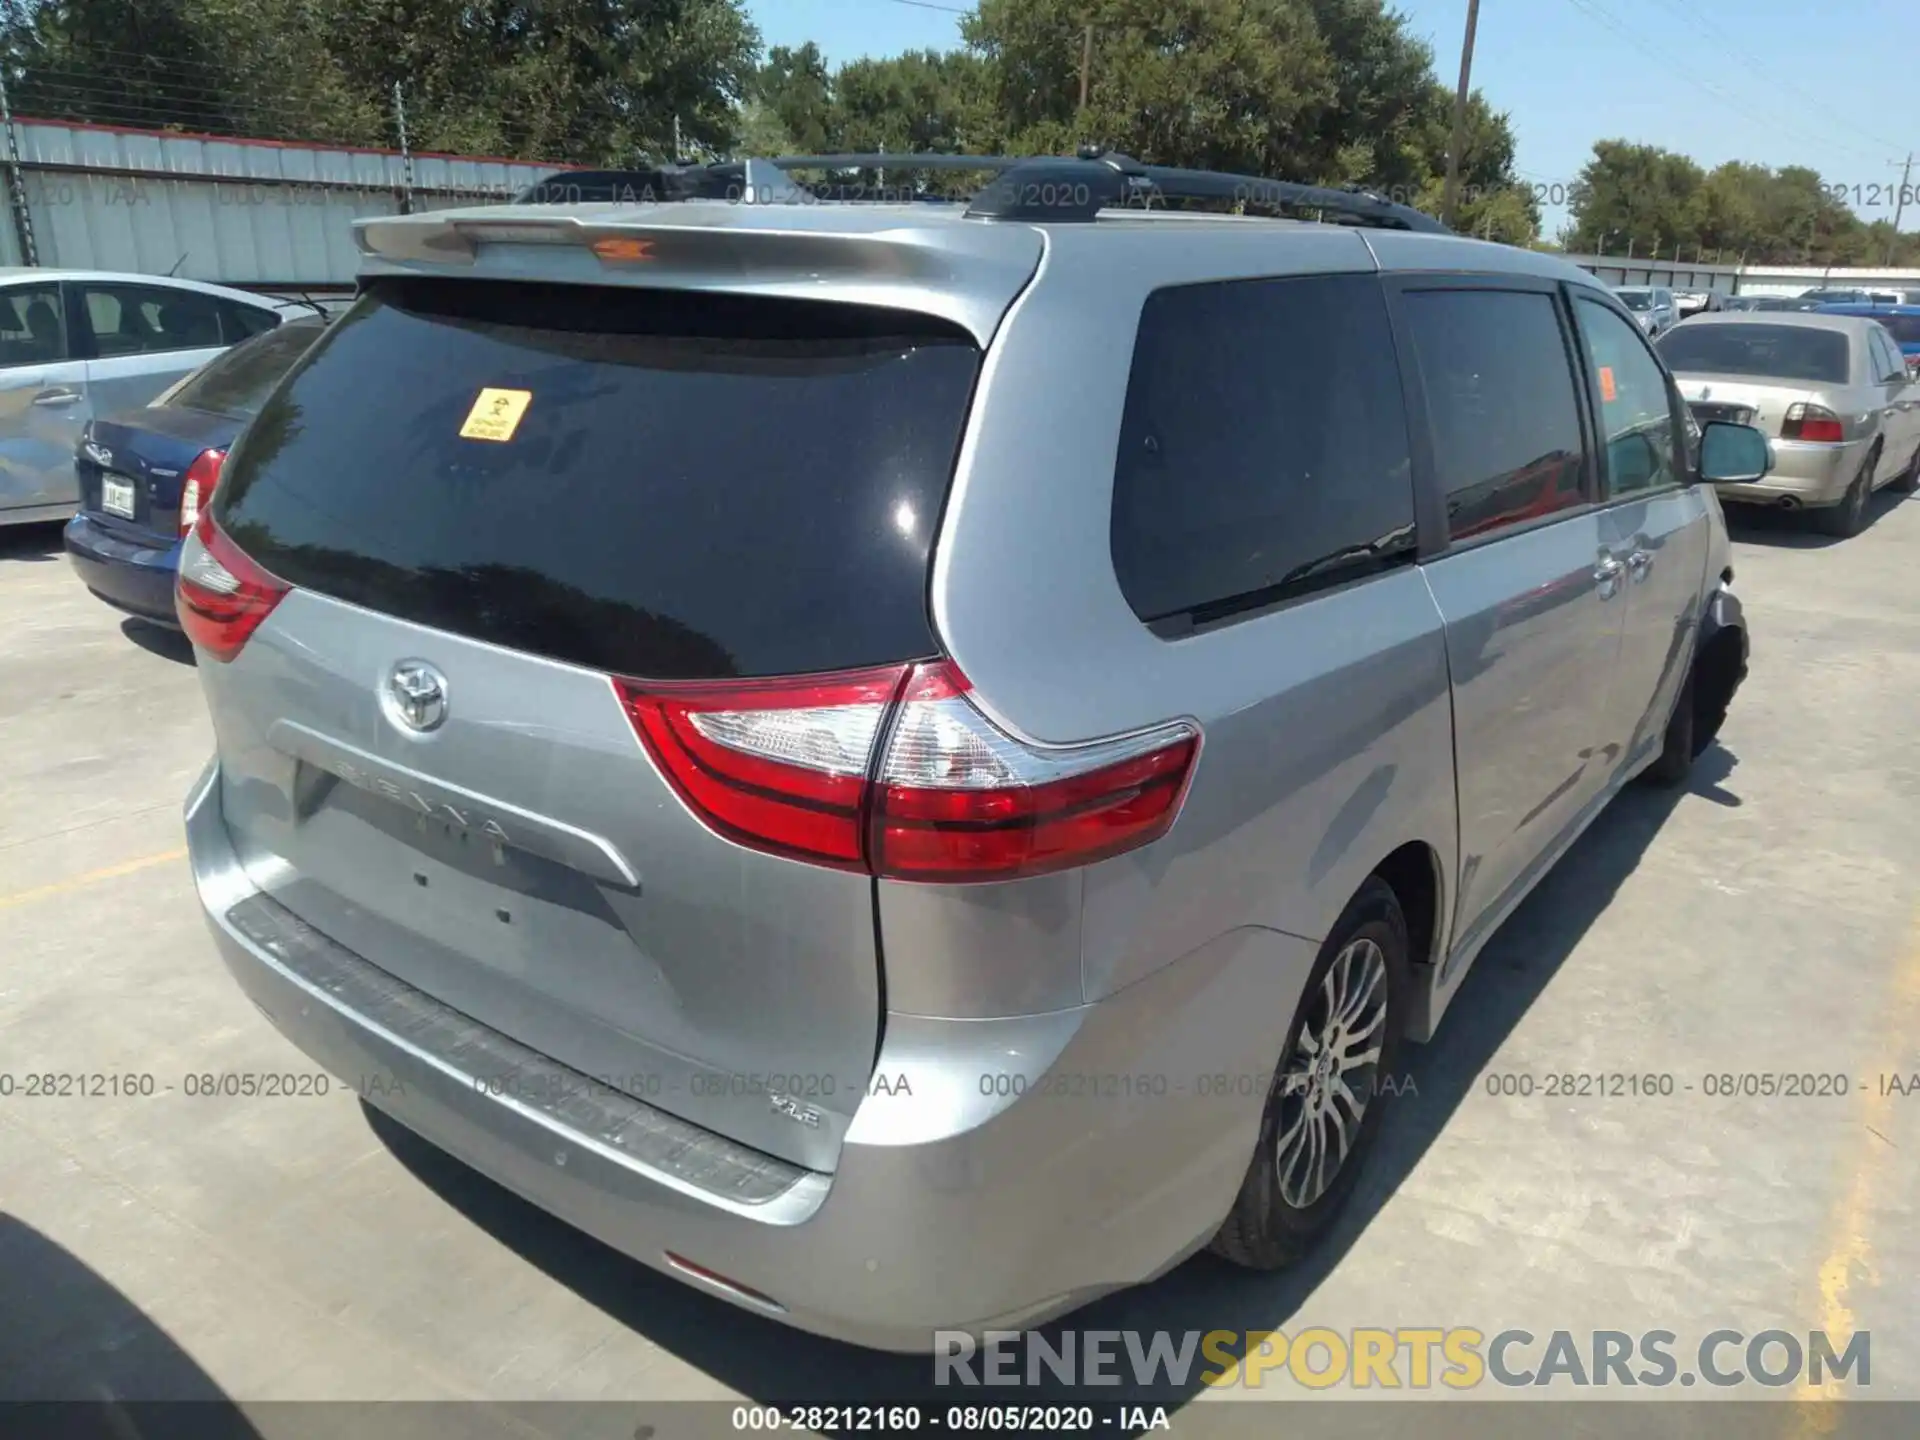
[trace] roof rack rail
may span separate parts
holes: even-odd
[[[1054,223],[1091,221],[1107,210],[1165,208],[1169,202],[1212,200],[1246,208],[1311,210],[1340,223],[1432,233],[1452,233],[1436,218],[1364,190],[1323,187],[1242,174],[1150,165],[1101,147],[1087,145],[1074,156],[1022,156],[895,152],[856,152],[784,156],[630,171],[559,172],[524,190],[521,203],[717,199],[765,203],[790,203],[818,198],[816,191],[787,177],[788,170],[992,171],[996,177],[973,197],[965,213],[972,218]]]

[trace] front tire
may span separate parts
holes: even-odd
[[[1686,780],[1696,755],[1695,730],[1697,715],[1696,695],[1699,676],[1699,662],[1696,657],[1676,698],[1660,754],[1644,773],[1649,782],[1662,788],[1676,788]]]
[[[1920,485],[1920,446],[1916,446],[1915,452],[1908,466],[1892,483],[1889,487],[1900,493],[1913,493]]]
[[[1266,1271],[1281,1269],[1303,1257],[1331,1227],[1348,1200],[1383,1117],[1382,1082],[1392,1080],[1412,991],[1407,923],[1394,890],[1378,877],[1370,877],[1346,908],[1323,944],[1288,1031],[1263,1115],[1255,1152],[1233,1208],[1210,1245],[1216,1254],[1243,1267]]]

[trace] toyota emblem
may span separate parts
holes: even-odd
[[[382,696],[383,706],[390,719],[402,729],[416,733],[427,733],[439,727],[446,719],[448,687],[445,677],[433,665],[421,660],[407,660],[396,664],[389,676]]]

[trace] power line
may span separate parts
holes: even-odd
[[[1792,133],[1798,140],[1807,138],[1802,132],[1790,132],[1772,115],[1764,111],[1751,109],[1685,69],[1674,67],[1672,55],[1647,45],[1624,23],[1594,0],[1567,0],[1568,4],[1597,23],[1612,31],[1632,48],[1660,64],[1664,74],[1679,78],[1748,118],[1757,120],[1784,134]],[[1837,146],[1864,155],[1870,153],[1851,145]],[[1875,159],[1885,158],[1876,154]]]
[[[1750,52],[1732,44],[1678,0],[1656,0],[1662,7],[1679,16],[1697,31],[1711,39],[1729,54],[1750,66],[1757,72],[1766,72],[1769,84],[1797,95],[1803,103],[1824,112],[1840,122],[1846,129],[1896,153],[1900,147],[1894,142],[1859,128],[1857,123],[1821,100],[1809,91],[1780,76],[1777,71],[1772,71]]]
[[[971,9],[932,3],[928,0],[893,0],[891,2],[917,8],[964,16],[969,15],[973,13]]]

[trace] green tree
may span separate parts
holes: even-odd
[[[676,123],[687,145],[727,149],[755,76],[759,39],[739,0],[329,0],[3,0],[0,30],[20,113],[320,142],[392,145],[395,141],[393,91],[402,86],[414,148],[613,165],[671,150]]]
[[[1640,255],[1656,251],[1671,256],[1676,244],[1699,244],[1703,171],[1688,157],[1653,146],[1633,144],[1620,139],[1596,142],[1593,158],[1581,172],[1572,211],[1572,248],[1592,251],[1604,245],[1616,251],[1631,243]]]
[[[754,98],[775,127],[779,143],[771,148],[798,153],[818,154],[839,145],[833,137],[836,125],[833,77],[817,45],[810,41],[797,49],[773,46],[755,78]],[[754,148],[766,154],[765,145]]]

